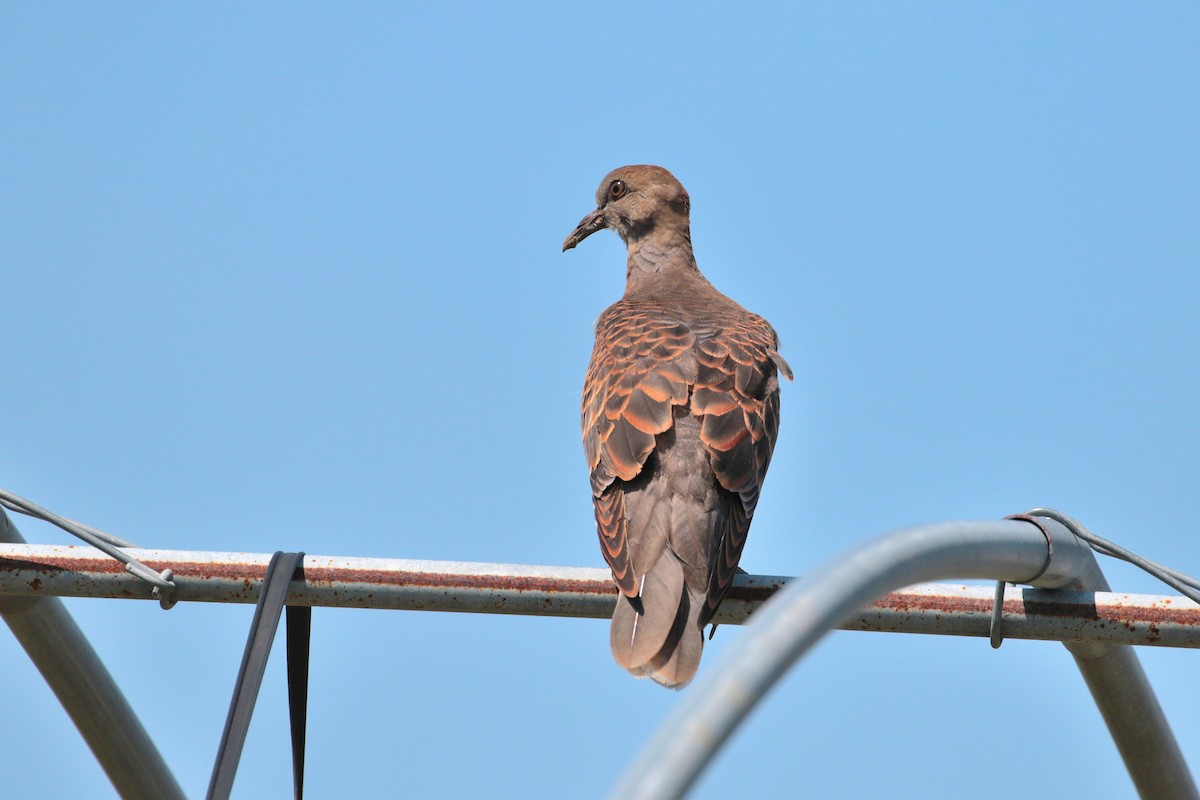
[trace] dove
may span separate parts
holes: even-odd
[[[780,375],[793,378],[772,325],[717,290],[699,271],[691,244],[689,194],[671,173],[655,165],[619,167],[604,178],[596,194],[596,209],[585,216],[562,244],[565,252],[599,230],[614,230],[627,245],[625,295],[603,312],[596,323],[594,348],[584,381],[581,418],[598,537],[619,594],[609,634],[613,657],[628,672],[672,688],[683,688],[697,673],[704,644],[703,630],[712,620],[735,575],[778,434],[780,417]]]

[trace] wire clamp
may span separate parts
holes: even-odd
[[[173,570],[168,568],[163,570],[158,576],[171,587],[164,589],[165,588],[156,585],[152,590],[152,595],[157,598],[160,606],[164,610],[170,610],[178,601],[175,594],[176,585],[173,580],[174,576]]]
[[[999,579],[996,584],[993,607],[989,630],[991,647],[998,650],[1003,642],[1002,618],[1005,593],[1007,583]]]

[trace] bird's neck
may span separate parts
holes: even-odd
[[[694,275],[703,279],[695,262],[689,230],[681,230],[657,232],[653,235],[629,241],[627,245],[627,276],[626,291],[631,292],[649,288],[665,280],[678,281],[680,277]]]

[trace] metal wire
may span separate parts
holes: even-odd
[[[120,547],[133,545],[118,538],[60,516],[4,489],[0,489],[0,504],[16,512],[48,522],[75,536],[122,563],[129,573],[153,586],[155,595],[164,609],[168,609],[174,605],[173,595],[176,590],[172,571],[167,569],[160,573],[156,572],[124,552]]]
[[[63,517],[65,520],[85,531],[118,547],[127,548],[140,548],[137,544],[100,530],[75,520]],[[4,497],[12,497],[11,493],[0,490],[0,505],[12,511],[29,516],[34,516]]]
[[[1025,512],[1028,516],[1040,516],[1053,519],[1066,527],[1098,553],[1126,561],[1157,578],[1193,601],[1200,604],[1200,581],[1163,565],[1140,556],[1110,541],[1092,533],[1080,522],[1063,513],[1053,509],[1038,507]]]

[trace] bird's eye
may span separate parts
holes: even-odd
[[[610,200],[617,200],[624,196],[627,192],[627,186],[625,182],[619,179],[612,181],[608,188],[608,193]]]

